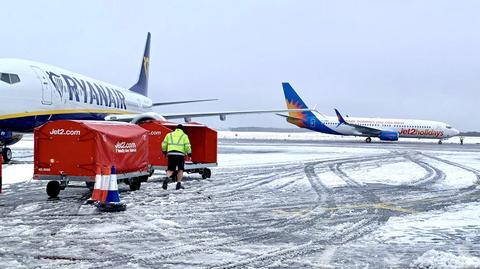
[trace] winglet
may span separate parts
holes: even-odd
[[[143,58],[139,76],[137,83],[130,88],[130,90],[136,92],[145,96],[147,96],[148,92],[148,81],[149,73],[150,51],[150,45],[151,35],[148,31]]]
[[[337,118],[339,122],[337,126],[337,127],[341,125],[342,124],[347,124],[347,123],[344,119],[340,113],[337,109],[334,109],[336,113],[337,117]]]

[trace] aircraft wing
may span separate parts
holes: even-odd
[[[191,118],[204,117],[219,116],[221,120],[226,120],[226,115],[234,115],[257,114],[274,113],[285,112],[295,112],[308,111],[311,109],[280,109],[276,110],[260,110],[238,111],[234,111],[212,112],[189,113],[169,114],[161,114],[166,119],[175,119],[184,118],[187,122],[191,120]]]
[[[201,99],[197,100],[187,100],[177,101],[161,102],[153,103],[152,106],[162,106],[166,105],[183,104],[187,103],[204,102],[212,101],[216,101],[219,99]]]
[[[354,128],[358,135],[378,136],[378,135],[383,131],[378,129],[349,123],[346,121],[344,119],[340,113],[336,108],[335,110],[339,123],[339,125],[344,124],[352,127],[353,128]]]
[[[226,116],[229,115],[255,114],[273,113],[284,112],[293,112],[308,111],[311,109],[281,109],[277,110],[258,110],[236,111],[210,112],[188,113],[181,113],[161,114],[154,112],[148,112],[141,114],[114,114],[106,116],[104,120],[117,121],[130,122],[143,117],[144,116],[154,119],[179,119],[183,118],[187,122],[191,121],[192,118],[201,117],[206,117],[219,116],[221,120],[226,120]]]

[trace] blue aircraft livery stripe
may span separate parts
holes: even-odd
[[[103,120],[109,114],[101,113],[69,113],[67,114],[41,115],[39,116],[30,116],[0,120],[0,129],[7,129],[14,132],[32,132],[34,128],[39,126],[49,121],[56,120],[63,120],[67,119],[74,120]]]

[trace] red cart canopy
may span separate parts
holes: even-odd
[[[217,132],[199,123],[181,123],[184,127],[185,131],[189,138],[192,148],[192,163],[217,163]],[[167,161],[162,152],[162,144],[163,140],[167,134],[175,129],[178,123],[169,122],[163,121],[151,120],[140,123],[139,125],[147,130],[149,134],[149,161],[151,165],[158,166],[167,166]]]
[[[97,167],[108,167],[115,165],[118,174],[137,172],[144,172],[148,170],[148,134],[146,130],[134,124],[118,122],[92,121],[61,120],[47,123],[34,130],[34,175],[56,175],[63,174],[69,176],[85,176],[94,177]]]

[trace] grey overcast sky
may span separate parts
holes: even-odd
[[[136,81],[147,31],[152,33],[150,73],[150,97],[155,101],[161,101],[203,98],[220,98],[218,102],[157,108],[158,112],[192,112],[228,110],[285,108],[281,82],[289,80],[309,106],[316,106],[322,113],[333,115],[333,107],[351,116],[431,119],[447,122],[461,130],[479,130],[478,105],[480,97],[480,1],[451,0],[343,1],[271,0],[109,1],[90,0],[74,1],[1,1],[0,30],[0,58],[23,58],[47,63],[128,88]],[[219,128],[247,126],[292,127],[276,115],[257,115],[253,116],[231,116],[224,123],[215,118],[198,120]]]

